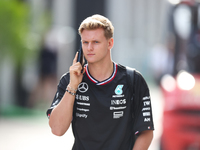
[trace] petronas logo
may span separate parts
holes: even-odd
[[[115,90],[115,94],[120,95],[123,93],[123,89],[122,91],[123,85],[118,85]]]

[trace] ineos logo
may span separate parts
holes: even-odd
[[[88,89],[89,88],[87,83],[83,82],[79,84],[78,89],[81,93],[83,93],[87,91]]]

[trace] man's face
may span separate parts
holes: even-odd
[[[83,52],[85,57],[88,62],[89,63],[93,63],[105,61],[108,57],[111,49],[113,45],[113,39],[106,39],[106,37],[104,35],[104,30],[101,28],[97,28],[99,29],[89,30],[83,30],[83,32],[81,34],[82,44]]]

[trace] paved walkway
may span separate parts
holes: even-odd
[[[73,140],[73,136],[71,130],[68,131],[64,136],[60,137],[55,136],[52,134],[48,125],[48,119],[45,117],[38,117],[34,118],[5,118],[1,118],[0,121],[0,150],[56,150],[54,149],[63,150],[70,150],[70,147],[72,147]]]
[[[45,115],[45,111],[43,116],[35,117],[7,118],[0,118],[0,150],[56,150],[71,150],[71,148],[73,144],[73,137],[71,129],[71,127],[64,136],[60,137],[55,136],[52,134],[48,125],[48,120]],[[163,101],[159,89],[158,89],[154,87],[150,87],[151,91],[152,102],[153,108],[153,112],[156,131],[155,129],[154,134],[154,138],[150,147],[149,150],[159,150],[159,140],[162,130],[161,126],[162,120],[162,111]]]

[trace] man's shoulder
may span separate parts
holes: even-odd
[[[128,68],[135,71],[135,75],[139,77],[142,77],[142,75],[137,69],[133,67],[125,66],[121,64],[117,63],[119,64],[117,64],[118,68],[125,70],[129,69]]]
[[[142,82],[146,83],[144,78],[141,72],[135,68],[133,67],[125,66],[121,64],[117,64],[118,68],[123,70],[127,70],[128,68],[134,70],[134,80],[135,82],[139,82],[142,83],[140,82],[144,83]]]
[[[69,72],[67,72],[65,73],[61,76],[59,84],[65,84],[69,82]]]
[[[125,73],[126,71],[126,66],[122,65],[123,64],[116,63],[118,72]]]
[[[69,72],[65,72],[61,77],[60,80],[67,77],[68,75],[69,77]]]
[[[118,63],[116,63],[118,68],[125,69],[127,68],[123,65]]]

